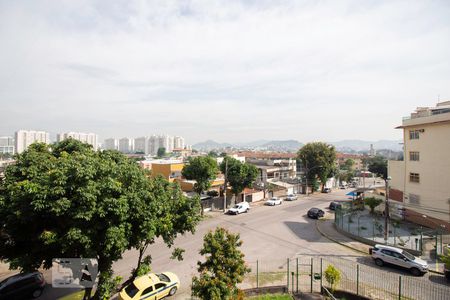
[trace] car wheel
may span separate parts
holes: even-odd
[[[42,294],[42,289],[38,289],[34,290],[32,294],[32,298],[37,298],[41,296]]]
[[[170,289],[169,294],[169,296],[172,296],[176,293],[177,289],[176,287],[172,287],[174,288]]]
[[[422,273],[419,269],[415,268],[411,268],[410,270],[411,274],[415,276],[419,276],[423,274]]]
[[[249,208],[248,207],[245,211],[247,214],[249,212]]]
[[[378,258],[376,259],[375,260],[376,265],[382,267],[384,264],[383,260],[382,260]]]

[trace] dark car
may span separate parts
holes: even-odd
[[[325,213],[324,212],[324,211],[318,208],[311,208],[308,212],[308,214],[307,212],[308,217],[317,219],[323,217]]]
[[[331,203],[330,201],[329,209],[332,210],[336,210],[336,208],[343,206],[341,205],[342,204],[336,201],[332,201]]]
[[[322,191],[322,193],[331,193],[331,188],[324,188]]]
[[[0,282],[0,300],[19,299],[24,299],[37,298],[41,295],[46,283],[42,273],[38,272],[33,272],[31,273],[23,273],[17,274],[6,279]]]

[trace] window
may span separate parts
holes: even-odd
[[[381,252],[386,255],[391,256],[393,256],[393,253],[389,250],[383,249]]]
[[[409,152],[410,156],[410,161],[419,161],[419,152],[413,151],[411,151]]]
[[[414,182],[419,183],[420,181],[420,177],[419,173],[410,173],[410,182]]]
[[[142,296],[143,296],[152,292],[153,291],[153,287],[151,286],[149,287],[143,291]]]
[[[167,285],[163,283],[158,283],[156,284],[155,285],[155,290],[158,290],[165,287]]]
[[[417,139],[419,139],[419,134],[420,130],[410,130],[409,133],[410,140]]]
[[[139,289],[133,284],[135,283],[131,283],[130,285],[125,288],[125,291],[130,298],[133,298],[139,291]]]
[[[413,194],[409,194],[409,202],[412,204],[420,205],[420,195]]]

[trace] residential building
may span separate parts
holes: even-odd
[[[40,142],[48,144],[50,143],[49,133],[44,131],[22,130],[20,130],[15,133],[15,149],[16,153],[21,153],[27,149],[32,143],[36,142]]]
[[[358,171],[364,170],[363,160],[364,156],[359,154],[352,154],[340,153],[336,153],[336,161],[338,166],[343,166],[348,159],[350,159],[354,161],[354,163],[352,167],[353,170]]]
[[[175,136],[174,139],[174,144],[173,148],[176,149],[184,149],[185,147],[185,142],[184,138],[179,136]]]
[[[0,137],[0,154],[8,154],[13,155],[15,152],[14,140],[13,137],[5,136],[4,137]]]
[[[389,199],[394,200],[391,205],[392,213],[402,216],[406,219],[430,227],[450,231],[450,106],[450,101],[438,103],[436,107],[420,107],[408,117],[404,118],[401,126],[396,127],[403,130],[404,150],[404,159],[400,161],[389,160],[388,165],[388,174],[391,178],[390,182]]]
[[[119,144],[117,139],[113,138],[107,138],[109,139],[105,139],[104,142],[103,149],[108,150],[118,150],[118,144]]]
[[[171,182],[172,182],[176,179],[181,179],[181,172],[184,166],[184,163],[180,160],[155,160],[151,162],[151,173],[152,177],[156,177],[157,175],[161,175],[165,178]]]
[[[146,155],[150,154],[149,153],[149,138],[145,136],[143,137],[135,138],[134,141],[134,151],[138,153],[142,153]]]
[[[64,140],[70,138],[92,145],[93,149],[96,151],[98,148],[98,137],[96,134],[92,133],[71,132],[66,132],[68,133],[61,133],[57,135],[57,141],[59,142]]]
[[[125,137],[120,139],[119,138],[118,149],[119,151],[123,153],[132,153],[134,150],[134,140],[131,138]]]

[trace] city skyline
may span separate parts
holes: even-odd
[[[349,139],[370,140],[399,140],[402,132],[394,129],[416,106],[432,106],[438,101],[450,100],[450,66],[447,59],[450,48],[450,4],[445,1],[383,1],[377,2],[341,1],[337,2],[259,1],[192,1],[117,1],[113,3],[98,1],[83,1],[55,3],[39,1],[2,1],[0,5],[0,40],[2,44],[0,103],[2,118],[0,136],[9,135],[22,128],[52,132],[95,132],[103,140],[110,137],[140,137],[152,132],[183,136],[190,145],[210,139],[220,142],[239,142],[259,140],[337,141]]]

